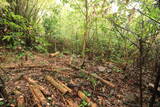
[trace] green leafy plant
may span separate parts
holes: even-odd
[[[95,78],[91,77],[88,79],[92,84],[94,86],[96,86],[98,82]]]
[[[6,103],[4,101],[0,101],[0,106],[2,106]]]
[[[82,100],[80,105],[78,106],[83,107],[88,107],[90,105],[84,100]]]
[[[90,97],[91,96],[91,92],[90,94],[89,92],[84,90],[83,92],[86,96]]]

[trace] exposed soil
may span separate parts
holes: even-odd
[[[91,100],[91,101],[95,103],[100,107],[138,107],[139,93],[138,75],[138,71],[130,67],[124,71],[123,71],[118,67],[114,64],[110,62],[100,63],[96,63],[93,61],[87,60],[85,64],[85,70],[90,73],[95,73],[102,78],[114,84],[115,86],[114,88],[109,86],[94,78],[79,71],[68,65],[71,64],[71,65],[80,66],[81,58],[71,55],[65,55],[61,54],[50,58],[48,54],[29,53],[27,60],[27,62],[25,56],[18,59],[16,54],[10,54],[6,55],[1,55],[1,66],[3,70],[1,68],[2,76],[5,82],[6,88],[9,95],[9,105],[13,107],[13,106],[17,105],[17,101],[18,95],[15,94],[15,90],[18,90],[25,98],[25,107],[35,107],[36,104],[34,100],[30,89],[29,88],[29,83],[22,77],[27,75],[27,77],[37,81],[39,85],[43,87],[51,93],[50,95],[45,95],[49,107],[71,107],[66,99],[72,99],[78,106],[85,107],[83,103],[85,103],[79,97],[77,93],[80,91],[84,92]],[[67,86],[72,89],[72,93],[68,93],[64,95],[55,87],[48,82],[45,78],[46,75],[49,75],[65,84]],[[147,107],[148,101],[149,103],[150,93],[146,86],[152,80],[150,74],[149,70],[148,72],[144,74],[144,88],[145,86],[144,95],[144,107]]]

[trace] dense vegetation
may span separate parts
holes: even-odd
[[[159,63],[160,32],[160,0],[0,0],[0,46],[5,48],[13,50],[28,51],[49,52],[51,53],[59,51],[63,53],[72,54],[81,56],[83,60],[81,65],[83,66],[86,60],[93,60],[99,62],[112,61],[125,66],[123,70],[127,69],[127,65],[132,65],[136,64],[136,69],[137,67],[139,71],[140,83],[140,96],[142,100],[142,77],[144,69],[152,69],[156,66],[160,66]],[[141,106],[143,101],[140,101]]]
[[[134,57],[136,53],[138,42],[140,38],[145,42],[151,46],[156,38],[157,39],[159,24],[158,20],[159,18],[159,4],[155,1],[133,1],[106,1],[96,0],[84,2],[85,1],[69,1],[65,0],[58,3],[58,1],[51,1],[48,3],[42,0],[37,3],[36,1],[32,2],[30,0],[26,1],[14,1],[1,1],[1,38],[1,44],[5,44],[11,48],[16,48],[17,46],[21,46],[24,48],[29,47],[35,48],[41,51],[45,51],[47,50],[51,52],[59,50],[77,54],[86,54],[90,58],[96,58],[101,57],[111,59],[122,59],[120,60],[131,59],[128,57]]]

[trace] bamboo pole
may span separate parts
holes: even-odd
[[[64,94],[65,94],[70,91],[68,90],[64,87],[65,86],[61,84],[55,80],[50,76],[47,76],[45,77],[47,81],[48,81],[54,86],[58,89]]]

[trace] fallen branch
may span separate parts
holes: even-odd
[[[22,77],[28,82],[33,85],[34,85],[40,89],[45,95],[51,95],[51,93],[45,88],[38,84],[36,83],[38,82],[26,76]]]
[[[80,71],[85,73],[95,78],[108,85],[113,88],[115,88],[115,85],[112,83],[106,80],[105,80],[99,76],[95,74],[87,72],[88,71],[82,70],[83,69],[76,67],[78,66],[70,65],[69,63],[69,66],[77,70],[81,70]]]
[[[60,73],[66,75],[76,76],[74,75],[76,74],[66,72],[62,72],[64,71],[60,69],[61,70],[57,69],[44,69],[44,71],[51,72],[55,72]],[[67,68],[66,70],[68,70]]]
[[[7,67],[7,66],[2,68],[4,69],[2,70],[7,69],[18,69],[23,68],[30,69],[37,68],[41,68],[48,67],[48,65],[29,65],[31,66],[27,65],[25,66],[11,66]]]
[[[46,79],[47,80],[54,86],[58,89],[64,94],[67,94],[65,93],[70,92],[69,88],[65,88],[68,86],[66,86],[62,83],[58,82],[55,80],[50,76],[47,76],[45,77]]]
[[[88,104],[92,107],[97,107],[97,104],[92,102],[90,99],[90,98],[87,97],[83,92],[79,91],[78,92],[78,96],[83,100],[87,101]]]

